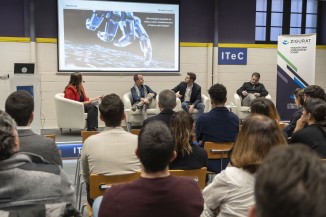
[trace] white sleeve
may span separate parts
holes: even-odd
[[[203,194],[206,207],[211,210],[215,210],[219,208],[221,204],[227,197],[229,190],[230,185],[228,181],[228,178],[226,174],[226,170],[223,170],[221,173],[217,174],[211,184],[210,184],[204,189]]]

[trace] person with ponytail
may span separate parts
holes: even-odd
[[[197,146],[193,143],[191,134],[193,127],[194,121],[190,113],[185,111],[180,111],[173,114],[171,121],[171,129],[175,144],[175,148],[177,153],[177,158],[170,163],[169,168],[172,169],[190,170],[191,169],[199,169],[203,167],[207,167],[208,157],[206,151],[202,148]]]
[[[99,100],[102,98],[99,96],[93,98],[89,98],[87,97],[82,84],[83,83],[82,74],[79,72],[75,72],[70,75],[70,80],[64,91],[64,97],[68,99],[76,101],[81,102],[84,104],[84,109],[87,114],[87,130],[89,131],[93,131],[97,130],[98,126],[98,110],[97,106],[94,105],[94,102]]]
[[[301,118],[297,122],[297,124],[293,134],[290,140],[290,143],[302,143],[308,146],[312,149],[316,151],[322,158],[326,158],[326,101],[316,98],[314,99],[307,99],[304,104]]]

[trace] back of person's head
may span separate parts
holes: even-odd
[[[298,88],[294,91],[294,95],[297,100],[301,106],[304,104],[304,96],[303,98],[304,94],[304,89],[300,88]]]
[[[101,102],[99,106],[99,110],[104,122],[107,127],[115,127],[120,126],[124,113],[124,105],[122,101],[118,95],[114,94],[110,94],[103,97]]]
[[[323,100],[317,98],[313,98],[311,99],[307,99],[304,104],[303,106],[306,113],[311,115],[314,119],[316,124],[317,124],[322,128],[325,135],[326,137],[326,102]]]
[[[325,207],[326,201],[326,164],[322,162],[318,156],[309,148],[303,145],[293,145],[286,147],[280,147],[274,148],[266,158],[258,170],[256,176],[255,190],[256,208],[256,217],[305,217],[309,216],[318,217],[326,217],[326,211]]]
[[[176,104],[176,95],[174,91],[167,89],[160,91],[158,102],[160,107],[166,109],[171,109],[175,108]]]
[[[258,78],[259,81],[260,77],[260,73],[256,72],[255,71],[252,75],[252,77],[254,77]]]
[[[216,104],[224,104],[226,102],[227,98],[227,91],[225,86],[221,84],[217,83],[216,83],[209,88],[208,92],[213,103],[214,102]]]
[[[0,110],[0,161],[7,159],[13,154],[15,153],[16,140],[17,134],[16,136],[14,135],[16,127],[15,121],[11,118],[9,114],[5,112]]]
[[[193,80],[194,83],[196,79],[196,74],[192,72],[187,72],[187,75],[189,75],[190,79]]]
[[[255,172],[263,160],[267,155],[272,147],[279,145],[283,145],[287,144],[285,138],[276,121],[266,116],[262,115],[251,115],[245,119],[242,128],[237,137],[232,151],[231,160],[232,165],[239,168],[242,168],[247,171],[253,173]]]
[[[166,124],[160,121],[151,121],[143,127],[138,137],[138,143],[137,154],[144,168],[145,172],[152,173],[163,171],[166,169],[170,162],[173,155],[174,149],[175,148],[173,138],[170,130]]]
[[[258,97],[251,102],[251,113],[254,114],[261,114],[269,117],[275,120],[280,120],[277,110],[273,102],[270,100],[263,97]]]
[[[317,98],[321,99],[325,101],[326,99],[325,100],[326,95],[325,94],[325,90],[319,86],[317,85],[310,85],[304,88],[304,95],[309,98]]]
[[[76,88],[79,93],[81,93],[81,84],[83,81],[82,74],[79,72],[75,72],[70,75],[70,80],[68,84],[65,88],[65,91],[68,86],[72,86],[76,87]]]
[[[8,114],[15,120],[19,127],[20,126],[27,126],[29,123],[31,116],[31,115],[34,110],[34,100],[32,96],[26,91],[19,90],[10,94],[7,99],[5,103],[5,109]]]
[[[176,150],[181,152],[183,156],[187,154],[189,155],[192,151],[192,148],[190,143],[191,137],[191,133],[193,126],[194,121],[190,113],[185,111],[178,111],[180,112],[176,112],[172,115],[171,122],[171,128],[172,134],[174,138]]]

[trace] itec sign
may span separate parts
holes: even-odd
[[[246,65],[247,63],[247,48],[218,48],[218,65]]]

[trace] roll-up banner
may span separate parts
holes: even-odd
[[[316,34],[311,34],[307,35],[282,35],[278,36],[277,65],[277,74],[276,105],[282,120],[289,120],[297,108],[294,102],[294,98],[293,93],[296,88],[302,88],[315,83],[315,67],[316,45]]]

